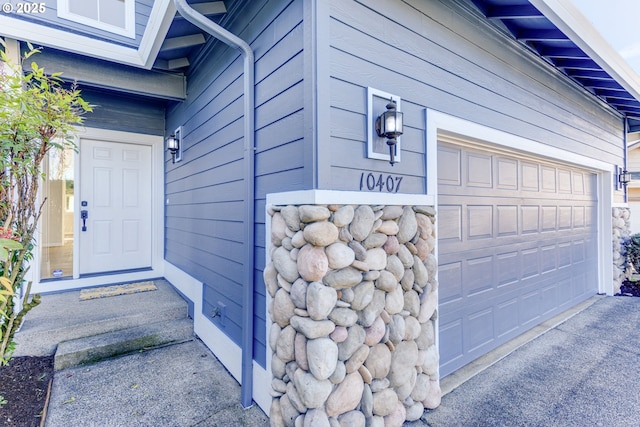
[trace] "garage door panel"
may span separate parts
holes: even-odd
[[[468,314],[466,317],[463,331],[464,335],[465,343],[464,347],[472,352],[491,343],[494,339],[494,312],[493,307],[488,307],[473,313]]]
[[[467,227],[468,233],[467,238],[470,239],[493,238],[493,206],[481,205],[467,205],[466,213],[468,222]]]
[[[518,170],[517,168],[518,164],[516,160],[511,158],[498,157],[496,160],[497,168],[497,188],[501,189],[514,190],[518,190]]]
[[[439,287],[438,291],[439,303],[442,306],[449,302],[461,299],[462,297],[462,262],[459,261],[448,264],[440,264],[438,268],[439,269],[438,274],[439,282],[448,284],[444,287]]]
[[[467,178],[466,181],[467,188],[479,187],[482,188],[491,188],[493,184],[492,156],[478,153],[467,153],[465,165],[467,166],[466,173]]]
[[[518,233],[518,207],[515,205],[498,205],[496,209],[497,211],[497,237],[516,236]]]
[[[467,260],[464,264],[463,275],[464,290],[466,289],[465,297],[471,297],[482,292],[492,289],[494,281],[493,278],[493,256],[485,257]]]
[[[449,171],[444,180],[439,178],[439,267],[441,376],[449,373],[561,311],[593,295],[597,290],[596,204],[595,195],[596,176],[590,172],[544,160],[524,159],[478,148],[441,144],[438,151],[448,153],[448,162],[461,164],[457,179]]]
[[[439,205],[438,226],[438,231],[440,241],[462,241],[462,205]]]

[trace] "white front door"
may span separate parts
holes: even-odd
[[[78,218],[80,230],[79,271],[80,275],[148,268],[152,266],[152,194],[151,171],[151,146],[89,139],[80,139],[80,207],[81,213]]]

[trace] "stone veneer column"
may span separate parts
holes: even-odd
[[[401,426],[405,420],[418,420],[426,408],[439,406],[441,394],[438,377],[438,351],[435,340],[435,322],[437,315],[437,293],[434,222],[435,210],[432,206],[362,205],[292,205],[267,207],[271,219],[270,252],[271,262],[265,267],[264,278],[267,290],[272,299],[269,308],[272,324],[267,342],[272,352],[271,362],[273,397],[270,413],[271,426]]]
[[[630,208],[624,208],[614,207],[612,210],[612,224],[613,228],[612,232],[613,248],[613,294],[619,294],[622,283],[625,279],[626,259],[626,252],[623,245],[625,241],[629,239],[630,235]],[[635,266],[636,270],[640,270],[640,266]]]

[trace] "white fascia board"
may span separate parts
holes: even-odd
[[[530,0],[531,3],[593,60],[633,96],[640,101],[640,77],[629,65],[618,52],[614,50],[611,46],[593,26],[590,22],[571,1],[563,0]]]
[[[119,63],[148,69],[152,67],[163,40],[176,13],[176,9],[171,0],[160,0],[155,2],[149,18],[148,24],[138,49],[119,45],[105,41],[34,23],[9,17],[5,15],[0,15],[0,36],[11,38],[23,41],[28,41],[35,45],[42,45],[73,53]]]

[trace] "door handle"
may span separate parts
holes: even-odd
[[[82,228],[82,230],[83,232],[87,231],[86,222],[86,221],[88,218],[88,210],[81,210]]]

